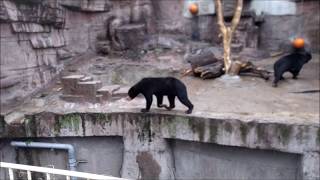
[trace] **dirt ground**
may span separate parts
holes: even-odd
[[[285,74],[285,80],[280,82],[276,89],[271,86],[272,80],[266,81],[260,78],[243,76],[239,77],[233,77],[223,76],[219,78],[210,80],[202,80],[198,78],[190,76],[181,78],[179,75],[180,70],[189,66],[183,62],[183,55],[175,55],[168,53],[163,53],[162,55],[156,56],[146,56],[143,60],[138,62],[124,61],[116,58],[104,57],[95,57],[76,66],[71,66],[66,69],[72,69],[73,73],[82,73],[92,75],[94,78],[102,81],[104,85],[114,83],[110,78],[107,80],[106,76],[111,76],[111,73],[119,73],[121,84],[132,85],[142,77],[149,76],[160,76],[173,75],[180,78],[187,86],[190,99],[194,105],[194,110],[192,115],[197,116],[232,118],[239,118],[245,121],[259,121],[310,124],[319,125],[319,92],[315,93],[292,93],[308,90],[320,90],[319,84],[320,74],[319,66],[320,64],[319,55],[313,55],[313,59],[307,64],[303,68],[298,80],[291,79],[291,74]],[[99,104],[83,103],[74,103],[62,101],[59,97],[61,91],[58,84],[46,91],[47,95],[44,97],[37,96],[15,110],[21,114],[48,111],[63,113],[74,112],[99,112],[128,111],[137,112],[145,106],[145,99],[140,97],[128,102],[124,98]],[[151,112],[164,113],[183,113],[186,109],[176,98],[176,108],[170,112],[156,107],[156,99],[154,96]],[[277,57],[253,62],[257,65],[273,71],[272,66]],[[98,65],[103,70],[100,74],[91,68]],[[12,119],[19,115],[11,113]],[[164,104],[169,102],[164,97]],[[120,69],[126,64],[125,68]]]

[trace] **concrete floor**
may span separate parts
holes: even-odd
[[[266,81],[262,79],[253,77],[231,77],[225,76],[212,80],[203,80],[191,76],[180,78],[178,72],[184,68],[189,67],[183,60],[182,54],[167,52],[160,55],[153,54],[144,56],[144,59],[138,62],[131,62],[108,57],[94,57],[89,61],[68,67],[75,69],[79,72],[91,75],[96,79],[100,79],[104,85],[111,82],[104,78],[112,73],[117,73],[121,71],[120,77],[124,76],[121,83],[131,85],[138,81],[141,78],[147,76],[158,76],[174,75],[179,77],[187,86],[190,99],[195,106],[193,114],[197,116],[214,117],[239,118],[245,121],[251,121],[256,120],[263,121],[305,124],[319,124],[319,93],[291,93],[294,92],[308,90],[319,90],[319,66],[320,64],[319,55],[314,55],[312,60],[304,66],[298,80],[291,79],[291,74],[285,74],[286,80],[280,82],[278,88],[271,87],[272,80]],[[101,104],[79,103],[71,103],[60,100],[59,95],[62,93],[58,90],[61,85],[56,85],[45,92],[50,94],[42,98],[35,98],[15,110],[19,112],[26,113],[49,111],[62,113],[71,112],[99,112],[122,111],[137,111],[145,106],[145,102],[144,98],[137,98],[129,102],[123,98],[118,100]],[[187,109],[176,98],[176,109],[170,112],[156,107],[156,98],[154,97],[152,108],[153,112],[157,111],[161,113],[182,113]],[[274,61],[280,57],[261,60],[254,63],[271,71]],[[101,75],[92,72],[92,67],[96,64],[103,64],[107,67]],[[13,114],[12,120],[8,116],[7,121],[14,121],[16,115]],[[124,67],[120,71],[118,67]],[[169,103],[165,97],[165,103]]]

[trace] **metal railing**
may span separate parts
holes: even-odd
[[[10,180],[14,180],[14,170],[23,170],[27,171],[27,178],[28,180],[32,180],[32,172],[45,173],[46,175],[46,180],[51,180],[51,175],[61,175],[66,177],[66,180],[70,180],[70,177],[85,178],[83,179],[94,180],[126,180],[126,179],[114,177],[110,176],[100,175],[89,173],[66,170],[49,168],[34,166],[18,164],[2,162],[0,162],[0,168],[4,168],[8,169],[9,177]]]

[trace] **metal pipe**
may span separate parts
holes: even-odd
[[[68,159],[69,169],[72,171],[77,171],[77,167],[76,169],[77,163],[76,158],[75,151],[74,147],[70,144],[49,143],[35,142],[24,142],[12,141],[11,144],[11,146],[26,148],[39,148],[52,149],[56,149],[67,150],[68,152]],[[76,180],[76,178],[71,178],[74,180]]]

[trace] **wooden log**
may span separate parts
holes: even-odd
[[[219,77],[223,74],[224,74],[223,68],[224,66],[223,61],[215,61],[217,62],[207,65],[198,67],[194,69],[194,73],[197,77],[198,76],[203,79],[211,79]]]
[[[246,75],[250,76],[251,75],[263,78],[263,79],[268,80],[270,76],[270,72],[268,72],[268,71],[258,67],[253,64],[252,62],[248,61],[246,62],[242,62],[242,66],[239,73],[241,75]]]
[[[203,49],[197,54],[191,54],[186,57],[186,61],[190,63],[192,68],[193,69],[200,66],[204,66],[210,64],[212,64],[220,60],[210,49]]]

